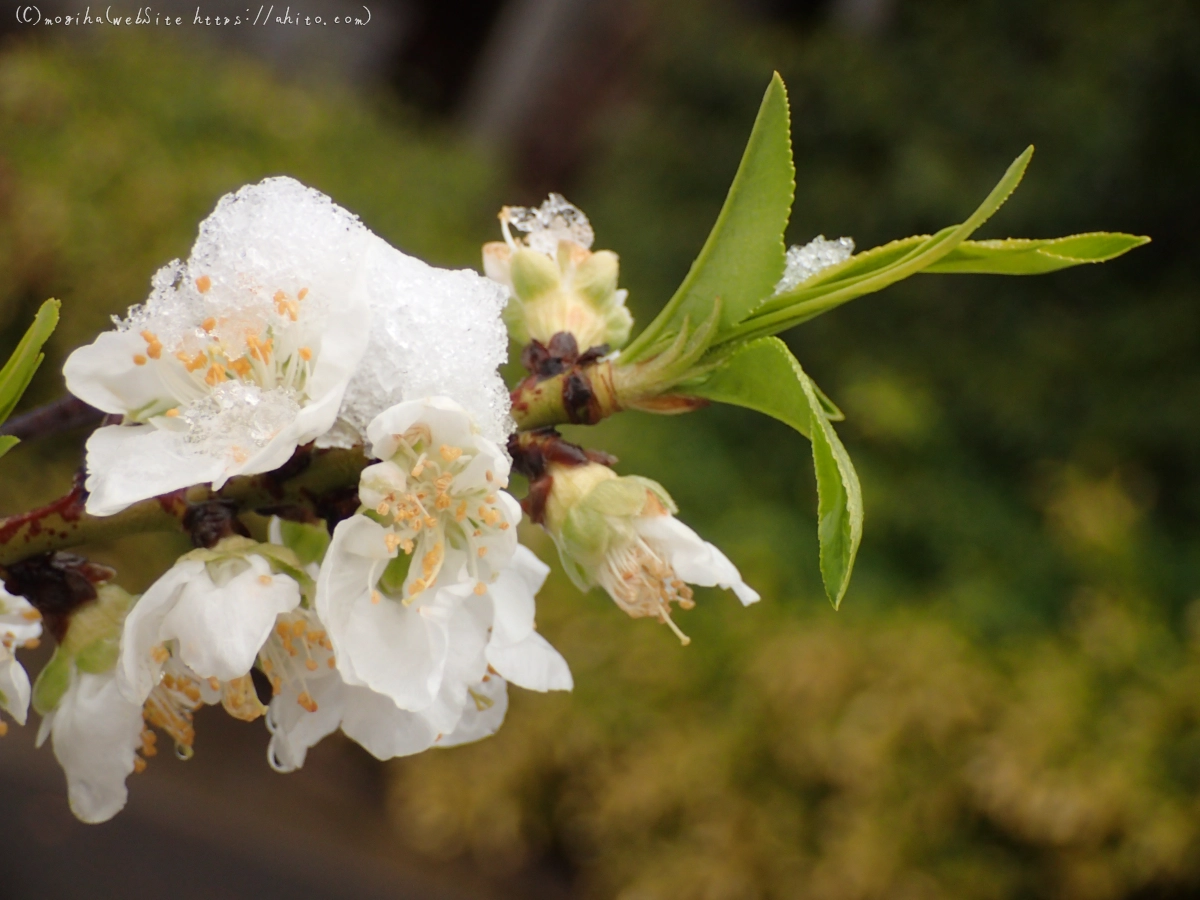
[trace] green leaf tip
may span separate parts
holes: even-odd
[[[11,356],[0,371],[0,424],[7,420],[27,388],[44,357],[40,350],[57,326],[61,302],[55,299],[49,299],[42,304],[30,325]],[[9,443],[0,453],[7,451],[13,444]]]
[[[720,331],[732,327],[772,292],[785,267],[786,253],[783,236],[790,214],[795,185],[790,132],[790,111],[784,82],[776,71],[768,85],[740,163],[720,213],[706,241],[679,288],[656,317],[623,351],[624,359],[631,362],[644,357],[671,340],[688,317],[693,322],[705,321],[718,297],[722,303]]]
[[[1075,266],[1107,262],[1149,242],[1149,237],[1120,233],[1095,232],[1050,239],[1011,239],[980,241],[965,241],[935,264],[923,271],[931,273],[1027,275],[1041,274]]]
[[[806,374],[781,339],[766,336],[734,348],[707,376],[684,389],[687,394],[752,409],[782,421],[811,440],[818,493],[818,527],[820,568],[827,595],[834,608],[838,608],[848,588],[862,533],[864,513],[861,486],[852,463],[830,422],[842,415]]]

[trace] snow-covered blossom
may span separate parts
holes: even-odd
[[[14,650],[18,647],[35,647],[42,633],[41,615],[25,598],[11,594],[0,583],[0,707],[20,725],[25,725],[30,698],[30,681],[24,668],[15,656]],[[7,723],[0,721],[0,736],[7,732]]]
[[[564,661],[533,629],[533,596],[546,574],[540,563],[515,542],[520,508],[505,491],[510,465],[501,449],[478,433],[464,409],[443,397],[400,404],[380,415],[368,428],[373,454],[383,461],[363,471],[359,492],[365,511],[338,524],[318,577],[316,609],[329,634],[338,672],[347,686],[367,688],[390,699],[401,710],[420,714],[428,726],[424,740],[452,734],[491,667],[503,678],[539,690],[570,688],[570,677]]]
[[[486,243],[482,249],[485,274],[507,287],[513,295],[504,313],[513,339],[523,344],[535,339],[546,345],[557,332],[573,334],[580,350],[606,344],[615,348],[627,342],[633,319],[625,305],[627,291],[617,288],[619,265],[617,255],[610,251],[590,251],[594,234],[584,213],[557,194],[551,194],[540,208],[505,207],[500,215],[505,241]],[[525,235],[513,237],[513,228]]]
[[[856,246],[852,238],[842,237],[835,240],[826,239],[823,235],[819,235],[807,244],[790,246],[786,254],[785,270],[775,288],[774,294],[787,293],[818,273],[850,258]]]
[[[140,499],[208,481],[218,488],[232,475],[270,471],[285,463],[297,446],[324,434],[333,424],[348,383],[366,347],[368,310],[364,281],[364,260],[374,237],[350,214],[319,193],[288,178],[272,178],[225,196],[202,226],[188,262],[171,262],[154,276],[151,297],[91,344],[73,352],[63,369],[69,391],[94,406],[124,417],[124,424],[99,428],[88,441],[88,512],[109,515]]]
[[[290,574],[277,573],[267,555],[281,550],[236,536],[224,539],[211,550],[197,550],[185,555],[147,590],[125,619],[119,664],[122,686],[131,702],[143,703],[163,678],[163,664],[174,658],[201,680],[231,685],[234,692],[245,692],[244,681],[280,615],[298,607],[301,597],[295,565]]]
[[[552,482],[545,510],[545,526],[555,541],[567,573],[582,591],[598,584],[606,590],[619,607],[633,617],[651,616],[670,626],[685,645],[689,641],[671,619],[671,603],[688,610],[694,605],[691,585],[731,588],[745,606],[760,600],[759,594],[745,584],[735,566],[715,547],[673,516],[678,509],[662,486],[649,479],[633,476],[620,477],[606,466],[590,463],[579,466],[552,464],[547,469]]]

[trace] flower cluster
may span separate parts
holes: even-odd
[[[149,299],[68,359],[64,371],[71,392],[119,420],[96,430],[87,444],[86,511],[104,517],[176,490],[201,507],[233,477],[277,471],[303,446],[361,448],[368,460],[357,485],[357,508],[305,521],[272,520],[268,534],[252,538],[239,523],[197,543],[138,598],[103,580],[66,620],[54,655],[33,686],[11,651],[39,639],[41,614],[24,599],[0,593],[0,706],[22,724],[31,699],[67,777],[70,806],[85,822],[105,821],[125,805],[128,775],[144,769],[166,738],[181,759],[194,753],[196,710],[217,703],[237,719],[266,721],[270,766],[283,773],[301,767],[311,746],[338,730],[382,760],[492,735],[504,720],[508,683],[536,691],[572,689],[568,663],[535,629],[535,598],[550,569],[517,540],[523,507],[507,491],[513,462],[505,445],[514,427],[498,367],[506,358],[505,318],[518,341],[548,343],[565,332],[583,349],[623,344],[631,329],[614,253],[590,250],[593,234],[584,214],[555,194],[539,209],[504,208],[504,242],[485,246],[486,274],[435,269],[394,249],[323,195],[288,178],[272,178],[225,197],[203,224],[189,260],[172,262],[155,276]],[[758,599],[726,558],[674,518],[675,507],[661,486],[593,464],[549,467],[543,518],[571,578],[582,588],[601,585],[630,616],[651,616],[672,626],[671,605],[692,606],[691,584],[731,586],[746,604]]]

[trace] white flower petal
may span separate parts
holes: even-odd
[[[345,708],[342,726],[343,732],[377,758],[382,760],[419,753],[432,746],[437,737],[437,732],[423,714],[400,709],[387,697],[363,687],[345,686]]]
[[[158,682],[163,665],[154,658],[154,648],[162,642],[161,631],[163,622],[184,586],[192,580],[204,577],[204,563],[197,560],[180,560],[151,586],[129,612],[124,622],[117,669],[120,688],[129,701],[141,705]]]
[[[30,700],[31,686],[26,670],[7,649],[0,646],[0,707],[22,726],[25,724]]]
[[[719,586],[726,589],[732,589],[745,606],[759,601],[760,596],[743,582],[737,568],[713,545],[703,540],[689,527],[671,515],[641,516],[635,520],[635,526],[644,539],[660,547],[667,553],[671,565],[680,579],[688,583],[703,586]]]
[[[249,568],[222,586],[215,585],[206,573],[187,581],[177,595],[176,602],[163,619],[159,633],[159,640],[177,639],[179,658],[200,677],[229,681],[244,675],[253,667],[256,656],[269,635],[279,614],[289,612],[300,603],[300,594],[296,582],[287,576],[270,574],[270,565],[260,556],[252,555],[246,558]]]
[[[335,672],[308,680],[306,685],[296,680],[285,684],[280,694],[272,699],[267,714],[267,725],[272,735],[268,750],[268,758],[273,768],[281,772],[291,772],[303,766],[308,750],[339,727],[344,712],[346,687]],[[315,711],[306,710],[299,702],[299,694],[306,689],[317,706]]]
[[[521,641],[511,644],[489,644],[486,651],[488,663],[505,679],[523,688],[543,692],[551,690],[572,690],[573,680],[566,660],[539,633],[531,632]]]
[[[92,344],[75,349],[65,362],[63,372],[67,389],[86,403],[110,414],[124,414],[150,405],[163,396],[164,388],[153,366],[134,364],[134,356],[145,354],[146,342],[133,331],[101,333]]]
[[[86,503],[88,513],[99,516],[111,515],[141,500],[197,484],[210,483],[221,477],[225,465],[220,458],[203,456],[195,452],[175,434],[147,425],[126,426],[114,425],[97,429],[87,440],[88,475],[85,485],[89,493]]]
[[[66,775],[71,809],[83,822],[94,823],[106,821],[123,808],[127,799],[125,780],[134,768],[135,752],[140,745],[143,723],[141,706],[129,702],[122,694],[112,673],[101,675],[77,673],[54,714],[51,729],[54,752]]]
[[[485,681],[471,687],[470,700],[466,705],[462,716],[455,731],[440,738],[437,742],[438,747],[449,747],[476,741],[492,735],[497,731],[503,722],[508,707],[507,686],[503,678],[492,676]]]
[[[527,548],[519,545],[515,550],[511,563],[499,573],[495,581],[488,587],[494,608],[493,641],[505,644],[513,644],[523,640],[533,632],[536,611],[535,596],[549,574],[550,568]]]
[[[317,582],[317,612],[328,629],[339,669],[347,683],[365,686],[388,696],[403,709],[420,710],[432,703],[439,689],[447,654],[449,610],[439,606],[429,590],[408,605],[387,596],[371,602],[375,583],[388,557],[383,541],[384,528],[363,516],[354,516],[337,525]]]
[[[0,581],[0,636],[8,636],[13,644],[21,644],[28,640],[40,637],[43,629],[41,617],[32,605],[23,597],[9,593]]]

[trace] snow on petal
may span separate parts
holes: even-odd
[[[490,279],[469,270],[438,269],[376,240],[367,255],[365,283],[371,319],[370,338],[364,357],[347,390],[340,411],[338,432],[321,439],[318,444],[348,445],[362,440],[372,419],[395,404],[435,395],[447,396],[469,412],[483,434],[493,442],[502,443],[513,426],[509,417],[509,395],[497,368],[506,361],[509,338],[501,317],[507,292]]]
[[[377,240],[351,215],[323,195],[288,178],[271,178],[224,197],[203,224],[188,262],[170,264],[155,274],[150,298],[90,345],[74,351],[63,368],[69,391],[109,412],[124,415],[126,424],[103,429],[105,436],[88,443],[88,511],[109,515],[138,500],[207,480],[219,488],[229,477],[277,469],[299,445],[321,436],[334,424],[346,387],[366,348],[368,307],[364,268],[369,247]],[[137,472],[151,473],[138,488]]]

